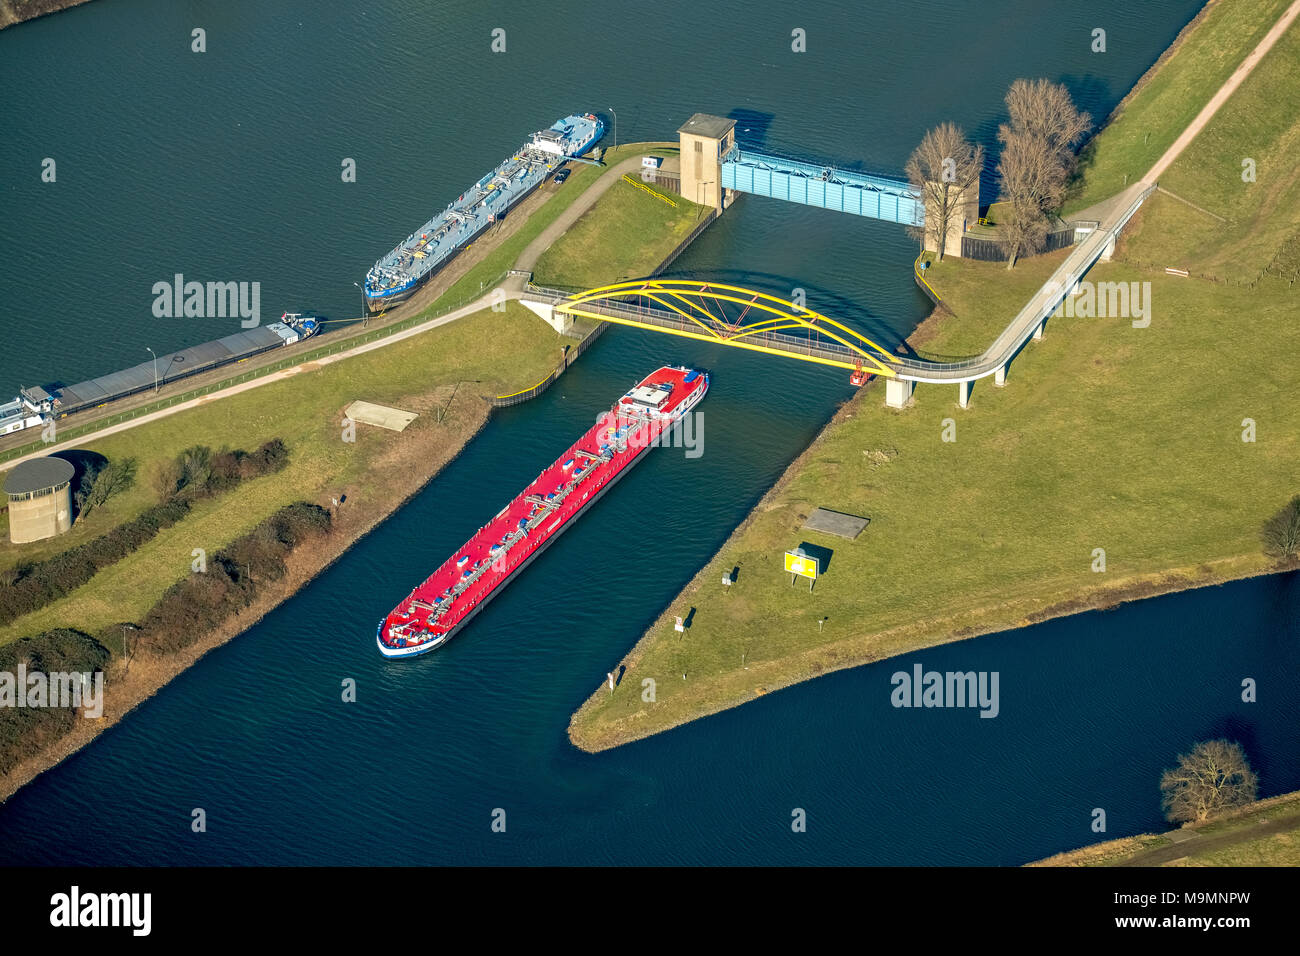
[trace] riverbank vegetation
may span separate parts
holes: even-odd
[[[108,649],[85,633],[70,629],[56,629],[0,647],[0,680],[12,680],[14,685],[3,690],[5,695],[15,695],[0,706],[0,778],[9,773],[31,754],[49,746],[73,730],[78,720],[85,719],[76,707],[68,706],[18,707],[16,695],[24,695],[24,702],[29,688],[17,682],[20,675],[36,673],[45,674],[102,674],[110,656]],[[43,692],[48,703],[48,684]]]
[[[1179,756],[1177,766],[1165,771],[1160,782],[1163,809],[1169,821],[1177,823],[1203,823],[1211,818],[1255,802],[1258,791],[1258,777],[1251,768],[1240,744],[1223,739],[1198,742],[1190,752]]]
[[[612,693],[602,685],[573,716],[569,736],[582,749],[598,750],[649,735],[831,670],[1115,602],[1293,566],[1263,552],[1259,530],[1298,490],[1293,465],[1300,455],[1292,398],[1300,384],[1300,334],[1292,298],[1276,289],[1190,280],[1118,261],[1094,267],[1088,281],[1135,283],[1146,297],[1150,324],[1122,315],[1052,318],[1042,341],[1030,343],[1013,362],[1005,389],[977,381],[969,409],[958,408],[956,386],[919,386],[912,406],[899,412],[883,408],[883,386],[874,381],[846,406],[622,662],[628,672]],[[965,355],[983,349],[1058,263],[1046,256],[1025,262],[1025,277],[992,264],[946,259],[926,274],[943,300],[938,314],[917,335],[918,352]],[[1231,129],[1261,96],[1290,101],[1300,78],[1276,67],[1289,53],[1279,46],[1223,107],[1218,121]],[[807,515],[818,506],[869,517],[869,528],[853,543],[802,528]],[[806,542],[831,558],[813,591],[791,587],[781,554]],[[1198,163],[1223,181],[1240,181],[1239,145],[1213,138],[1213,162],[1202,149],[1183,154],[1170,173]],[[1277,237],[1294,211],[1264,203],[1255,221]],[[1168,234],[1167,203],[1141,210],[1141,233]],[[726,590],[717,582],[738,566],[740,577]],[[1280,140],[1300,133],[1294,111]],[[655,681],[653,700],[642,698],[645,679]],[[1199,87],[1193,99],[1201,105],[1214,88]],[[676,616],[692,621],[680,634],[673,627]],[[1227,375],[1228,364],[1250,374]]]
[[[0,0],[0,29],[22,22],[57,12],[88,2],[90,0]]]
[[[92,634],[108,623],[141,618],[169,587],[189,575],[195,547],[212,554],[284,506],[301,499],[326,504],[344,494],[352,511],[367,509],[388,496],[371,486],[372,466],[421,448],[422,453],[399,486],[413,492],[482,425],[489,411],[484,396],[525,388],[551,370],[560,352],[559,336],[524,308],[511,302],[503,313],[484,312],[346,361],[304,370],[302,374],[100,439],[86,448],[111,461],[134,458],[144,479],[100,507],[94,517],[112,517],[115,527],[125,528],[138,519],[154,528],[147,547],[132,549],[83,585],[0,627],[0,643],[58,627],[74,627]],[[354,441],[344,441],[343,409],[357,398],[417,411],[421,416],[402,434],[356,425]],[[251,445],[262,449],[253,460],[274,451],[275,469],[258,475],[247,457],[202,451]],[[249,474],[230,495],[212,495],[206,491],[229,483],[231,469]],[[23,547],[6,544],[0,549],[12,568],[23,560]],[[169,498],[184,500],[184,509],[157,501],[159,482],[172,488]]]
[[[1291,0],[1212,0],[1118,105],[1104,125],[1104,133],[1085,144],[1081,152],[1080,176],[1071,187],[1065,206],[1067,216],[1112,197],[1141,178],[1158,161],[1203,108],[1209,96],[1222,85],[1275,24]],[[1286,124],[1296,114],[1278,110],[1275,117]]]
[[[98,572],[139,549],[164,529],[171,527],[188,515],[192,502],[231,490],[241,481],[281,471],[287,462],[288,452],[281,440],[275,437],[254,452],[223,450],[215,455],[205,446],[191,446],[174,459],[157,462],[152,479],[159,501],[102,536],[39,561],[0,569],[0,624],[7,625],[23,615],[33,613],[89,582]],[[128,458],[87,467],[77,498],[82,516],[132,485],[135,459]]]
[[[1300,793],[1289,793],[1254,803],[1240,809],[1226,812],[1200,824],[1193,823],[1163,834],[1145,834],[1113,840],[1053,856],[1029,865],[1045,866],[1300,866]]]
[[[558,240],[539,259],[534,269],[534,282],[556,288],[581,290],[648,275],[656,269],[667,253],[680,244],[701,221],[707,209],[674,194],[656,191],[656,196],[624,180],[616,183]]]
[[[138,624],[115,623],[105,626],[96,637],[75,629],[59,628],[0,646],[0,674],[14,675],[13,693],[28,696],[32,689],[17,682],[19,674],[41,674],[45,683],[40,706],[15,706],[13,699],[0,708],[0,777],[7,775],[32,755],[59,742],[76,728],[78,720],[102,718],[102,697],[89,706],[84,692],[73,702],[56,697],[54,675],[88,675],[98,673],[103,680],[120,629],[122,654],[132,659],[137,655],[166,657],[192,645],[254,603],[265,587],[286,575],[285,559],[294,549],[331,531],[331,512],[314,504],[299,502],[284,507],[229,544],[164,593]],[[88,717],[83,712],[91,706],[99,712]],[[128,645],[127,631],[135,635]]]

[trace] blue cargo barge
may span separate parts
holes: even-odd
[[[604,123],[591,113],[569,116],[536,133],[515,153],[375,263],[366,276],[364,288],[365,307],[371,312],[381,311],[409,298],[415,291],[488,226],[502,218],[509,209],[525,197],[550,174],[569,159],[584,154],[604,133]]]

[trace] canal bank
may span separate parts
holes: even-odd
[[[1300,383],[1286,358],[1300,343],[1286,318],[1293,306],[1284,284],[1248,288],[1201,284],[1119,263],[1101,263],[1088,272],[1086,286],[1136,288],[1177,319],[1153,327],[1129,313],[1069,311],[1048,321],[1054,333],[1025,346],[1005,389],[983,385],[970,409],[932,385],[901,411],[883,413],[863,403],[880,382],[846,405],[737,531],[615,668],[629,677],[619,688],[594,690],[570,721],[570,737],[581,749],[603,751],[831,671],[1088,609],[1295,567],[1296,556],[1268,556],[1259,543],[1262,526],[1296,493],[1291,467],[1297,444],[1285,399]],[[944,303],[943,321],[913,334],[931,352],[960,356],[964,342],[992,340],[1029,290],[1044,283],[1060,257],[1042,257],[1010,280],[981,263],[952,260],[929,272],[926,282]],[[1215,122],[1232,125],[1255,115],[1271,91],[1296,85],[1288,71],[1297,41],[1286,14],[1260,43],[1277,43],[1251,75],[1234,74]],[[1200,381],[1215,375],[1223,318],[1247,311],[1260,323],[1232,346],[1254,372],[1236,395],[1208,392]],[[781,554],[797,547],[820,556],[825,572],[806,596],[791,591],[781,571]],[[871,526],[860,538],[846,542],[804,523],[817,507],[867,517]],[[1289,207],[1268,208],[1218,235],[1229,249],[1244,229],[1286,233],[1294,215]],[[1258,133],[1263,153],[1283,152],[1295,119]],[[1145,234],[1169,234],[1166,206],[1139,214]],[[1255,413],[1279,427],[1271,443],[1255,442]],[[1205,167],[1207,157],[1167,155],[1158,165]],[[1165,62],[1164,70],[1185,70],[1190,41]],[[1229,30],[1220,34],[1233,52],[1240,39]],[[1177,141],[1191,142],[1204,117]],[[1243,422],[1239,402],[1256,411]],[[1108,130],[1095,147],[1105,153]]]
[[[1147,633],[1153,655],[1122,674],[1161,673],[1168,686],[1144,695],[1139,681],[1102,687],[1135,700],[1122,726],[1089,726],[1098,687],[1077,694],[1090,655],[1060,654],[1074,639],[1054,623],[981,643],[979,662],[926,657],[927,666],[1021,667],[1052,698],[1003,702],[1018,722],[942,723],[933,735],[911,722],[882,725],[870,668],[842,673],[635,747],[591,758],[570,748],[562,732],[573,706],[720,544],[850,392],[842,377],[612,328],[545,396],[494,417],[471,445],[400,512],[240,639],[217,649],[98,742],[16,795],[0,811],[0,842],[12,861],[265,862],[1021,862],[1076,843],[1051,808],[1089,799],[1103,761],[1142,766],[1181,742],[1161,719],[1165,706],[1210,720],[1214,711],[1167,662],[1211,616],[1191,593],[1154,622],[1127,606],[1093,621],[1115,639],[1089,654],[1109,656]],[[465,78],[498,112],[456,116],[463,137],[436,164],[456,189],[500,158],[500,134],[574,108],[618,107],[619,139],[652,137],[682,121],[683,104],[722,112],[740,102],[769,115],[768,136],[893,169],[926,125],[952,115],[995,117],[1011,61],[1031,75],[1098,75],[1083,93],[1094,116],[1134,80],[1199,4],[1140,9],[1102,2],[1085,20],[1123,18],[1129,39],[1101,58],[1069,45],[1090,27],[1050,11],[946,7],[954,35],[984,37],[961,87],[932,83],[908,39],[873,53],[815,9],[806,12],[814,56],[754,56],[755,44],[789,32],[776,5],[759,3],[732,43],[678,30],[647,37],[645,18],[622,12],[584,72],[537,71],[525,38],[551,35],[562,12],[519,8],[509,56],[464,60]],[[243,226],[203,236],[209,274],[238,275],[227,246],[251,250],[270,276],[294,277],[278,264],[287,231],[308,242],[303,272],[351,276],[410,214],[409,198],[387,200],[427,171],[447,116],[415,110],[408,119],[417,149],[361,153],[358,190],[337,187],[337,156],[357,155],[353,108],[383,101],[395,78],[419,74],[430,48],[477,49],[476,7],[452,3],[445,16],[385,1],[374,7],[401,22],[408,44],[373,44],[368,18],[319,29],[314,19],[270,8],[247,35],[233,22],[224,49],[253,44],[244,70],[208,70],[198,109],[186,74],[156,103],[148,86],[135,92],[158,125],[224,137],[242,119],[241,147],[257,146],[257,175],[235,163],[222,209]],[[718,373],[709,398],[708,469],[657,452],[441,658],[398,670],[373,659],[373,622],[406,592],[405,565],[440,561],[652,361],[705,362]],[[803,286],[816,306],[894,344],[924,315],[907,275],[916,250],[892,228],[746,201],[710,228],[678,263],[681,275],[731,276],[784,295]],[[118,144],[111,123],[96,136],[146,160],[149,188],[169,215],[174,196],[213,197],[212,171],[169,154],[169,143]],[[136,13],[170,7],[131,0],[105,5],[101,30],[137,60],[169,49]],[[168,330],[132,320],[130,280],[100,308],[126,352],[197,340],[178,325],[176,343],[153,341]],[[1261,656],[1259,671],[1288,664],[1239,619],[1274,603],[1270,592],[1247,588],[1218,595]],[[188,238],[145,222],[122,240],[122,261],[171,262],[153,247]],[[1145,773],[1119,781],[1107,805],[1142,831]],[[335,303],[307,302],[306,292],[327,287],[315,279],[264,297],[346,315],[356,296],[345,282]],[[649,583],[627,575],[628,540],[656,542],[663,574]],[[93,305],[77,275],[53,307],[60,335]],[[1015,14],[1043,41],[1032,48],[980,25]],[[73,95],[78,116],[117,116],[85,77]],[[315,74],[275,69],[285,43],[314,52]],[[495,805],[510,811],[510,835],[489,834],[482,816]],[[340,675],[356,676],[362,694],[356,708],[337,703]],[[220,825],[192,838],[187,813],[201,804]],[[441,808],[413,828],[406,808],[413,793]],[[805,403],[796,413],[771,397],[773,375]],[[107,202],[119,219],[136,203],[128,181]],[[789,807],[808,807],[812,826],[798,837],[789,832]],[[45,123],[61,128],[61,91],[43,96]],[[29,214],[20,182],[15,215],[40,225],[70,218]],[[917,93],[905,99],[881,95],[880,74]],[[699,12],[670,2],[649,27]],[[625,69],[658,39],[652,71]],[[278,119],[273,137],[248,121],[271,108]],[[668,104],[653,81],[661,69],[680,92]],[[305,656],[285,654],[304,634],[323,635]],[[75,201],[77,179],[42,201]],[[277,229],[259,230],[265,209],[277,210]],[[51,372],[67,372],[70,357],[50,354]],[[229,165],[230,151],[219,141],[211,165]],[[792,742],[790,728],[828,728]],[[168,179],[171,158],[190,182]],[[396,733],[394,716],[422,731]],[[882,781],[880,766],[904,768]]]
[[[74,731],[0,779],[0,799],[89,742],[206,653],[246,630],[314,577],[417,493],[483,429],[492,409],[537,396],[597,338],[600,328],[585,327],[576,337],[557,336],[532,314],[511,301],[503,311],[472,306],[441,318],[396,331],[367,345],[253,380],[257,393],[239,385],[197,401],[129,421],[131,428],[104,429],[83,445],[111,460],[135,459],[143,476],[183,445],[205,442],[215,448],[254,431],[273,429],[290,445],[292,466],[269,487],[211,507],[165,531],[147,550],[107,569],[65,598],[0,630],[0,642],[55,627],[74,627],[97,635],[115,616],[138,620],[187,565],[182,552],[197,540],[211,553],[287,495],[314,497],[335,513],[334,532],[304,554],[290,555],[285,577],[268,585],[248,608],[180,653],[163,656],[133,653],[128,663],[116,656],[109,673],[105,717],[78,723]],[[633,143],[634,156],[588,179],[590,191],[575,183],[563,208],[569,219],[552,216],[516,233],[525,239],[535,233],[563,254],[568,227],[579,223],[583,243],[609,228],[609,208],[626,212],[623,192],[606,197],[605,192],[639,162],[639,147]],[[686,203],[670,223],[655,203],[635,207],[643,229],[638,251],[670,262],[709,222]],[[344,412],[349,397],[379,400],[418,413],[415,426],[396,436],[351,423]],[[97,532],[129,517],[145,500],[143,488],[95,516]],[[517,388],[534,378],[555,347],[564,357],[540,387]],[[294,410],[291,432],[264,414],[265,407]],[[591,265],[614,270],[629,268],[616,251]],[[6,546],[5,560],[20,560],[24,553]],[[531,240],[529,263],[543,247]],[[135,639],[147,649],[147,634]]]

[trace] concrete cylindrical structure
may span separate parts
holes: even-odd
[[[13,543],[20,544],[51,537],[69,530],[72,520],[70,483],[75,473],[73,465],[64,459],[47,457],[23,462],[13,468],[6,479],[4,487],[8,500],[10,538]]]

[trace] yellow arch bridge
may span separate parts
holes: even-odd
[[[884,377],[896,376],[902,360],[871,340],[827,316],[772,295],[732,285],[688,279],[642,279],[603,286],[576,294],[530,286],[529,294],[548,299],[555,312],[654,330],[694,339],[790,357]]]

